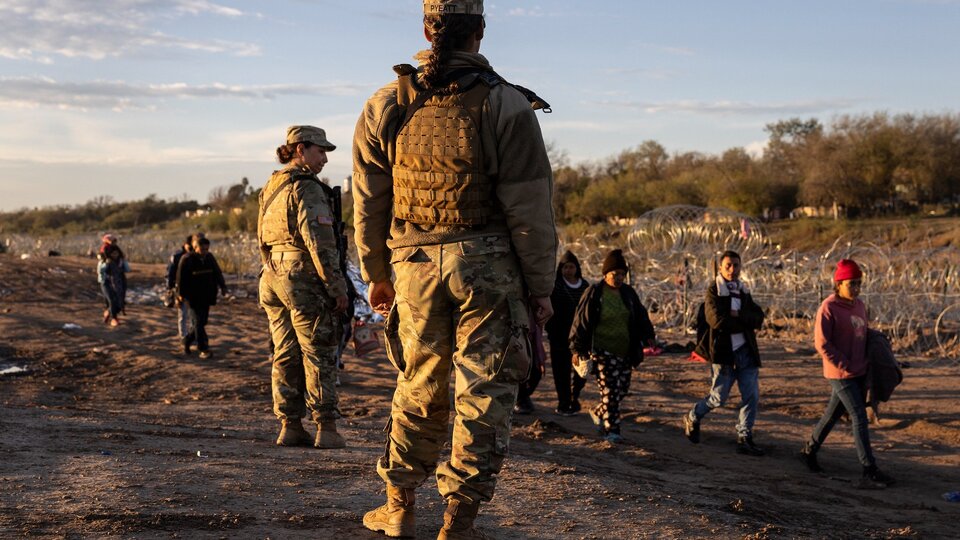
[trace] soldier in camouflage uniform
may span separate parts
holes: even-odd
[[[414,490],[435,471],[440,493],[448,502],[439,538],[485,538],[473,524],[480,504],[492,498],[496,479],[508,450],[511,416],[519,385],[529,371],[529,300],[541,324],[553,313],[549,298],[553,288],[556,241],[551,199],[554,180],[532,104],[538,97],[501,79],[478,52],[484,29],[481,0],[426,0],[424,26],[432,48],[417,55],[421,67],[397,66],[398,79],[371,96],[357,124],[354,142],[354,210],[357,245],[364,279],[371,283],[370,304],[382,310],[392,306],[387,321],[388,355],[399,371],[385,450],[376,468],[386,483],[387,503],[363,516],[365,527],[395,537],[415,536]],[[451,370],[455,375],[455,413],[450,458],[437,466],[448,431]]]
[[[286,143],[277,149],[278,160],[286,166],[275,172],[261,191],[258,230],[259,249],[263,266],[259,289],[259,299],[268,316],[274,347],[272,378],[274,412],[283,424],[276,444],[284,446],[308,445],[312,441],[300,422],[309,411],[319,428],[313,445],[319,448],[341,448],[346,443],[336,429],[338,399],[335,384],[339,326],[335,317],[347,308],[347,287],[339,263],[339,254],[334,229],[340,217],[334,214],[333,191],[316,177],[327,161],[326,153],[336,148],[326,138],[324,130],[311,126],[293,126],[288,129]]]

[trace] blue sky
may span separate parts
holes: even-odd
[[[406,62],[424,45],[418,0],[276,0],[268,2],[193,0],[0,0],[0,210],[83,202],[105,194],[124,201],[154,193],[163,198],[186,196],[205,202],[211,189],[247,177],[259,187],[276,167],[273,154],[288,124],[307,123],[324,127],[337,146],[323,175],[339,181],[349,174],[352,130],[365,98],[393,77],[391,65]],[[796,116],[829,120],[837,115],[878,111],[924,113],[956,112],[960,93],[960,0],[660,1],[486,0],[487,32],[480,50],[503,77],[535,90],[552,104],[554,113],[539,115],[546,140],[565,152],[572,163],[600,160],[653,138],[672,152],[696,150],[715,154],[735,145],[762,152],[765,124]]]

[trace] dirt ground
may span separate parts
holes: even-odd
[[[17,259],[0,254],[0,370],[15,364],[31,370],[27,374],[0,376],[0,537],[103,538],[383,538],[361,527],[362,513],[382,503],[384,487],[375,470],[395,376],[381,351],[366,358],[347,357],[340,387],[346,450],[282,449],[273,444],[279,424],[272,415],[265,318],[253,299],[253,283],[237,287],[239,297],[213,307],[209,328],[215,357],[205,361],[176,354],[175,313],[158,304],[133,304],[119,329],[103,326],[92,261],[72,258]],[[795,455],[826,403],[828,390],[812,350],[798,350],[765,341],[761,409],[755,440],[769,450],[759,459],[735,454],[735,393],[729,406],[705,420],[702,444],[694,446],[681,435],[680,415],[708,390],[707,369],[676,354],[650,358],[639,370],[623,407],[625,445],[600,442],[586,413],[569,419],[553,414],[555,394],[549,369],[535,396],[537,413],[515,418],[511,448],[494,500],[483,507],[479,524],[495,538],[957,538],[960,504],[943,501],[940,494],[960,489],[960,369],[914,363],[871,435],[880,466],[899,480],[894,487],[876,492],[853,489],[859,471],[848,423],[839,424],[821,454],[827,475],[808,474]],[[444,507],[431,478],[418,491],[418,532],[420,538],[435,538]],[[161,283],[162,266],[134,264],[130,282],[135,293]],[[592,403],[598,394],[591,381],[583,402]]]

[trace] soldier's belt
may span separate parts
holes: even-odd
[[[298,260],[302,258],[305,254],[299,251],[281,251],[277,252],[271,252],[271,260]]]

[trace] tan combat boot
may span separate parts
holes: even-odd
[[[438,540],[490,540],[491,538],[473,526],[479,509],[479,503],[468,503],[449,498],[444,515],[444,524],[438,536]]]
[[[282,427],[278,438],[276,444],[282,446],[308,446],[312,440],[302,425],[301,421],[298,417],[297,419],[286,419],[282,420]]]
[[[314,446],[317,448],[325,449],[344,448],[346,444],[345,440],[337,431],[335,420],[326,420],[318,422],[318,429]]]
[[[370,530],[381,532],[390,537],[415,537],[416,533],[415,520],[415,489],[398,488],[388,484],[386,488],[387,502],[378,508],[366,513],[363,518],[363,525]]]

